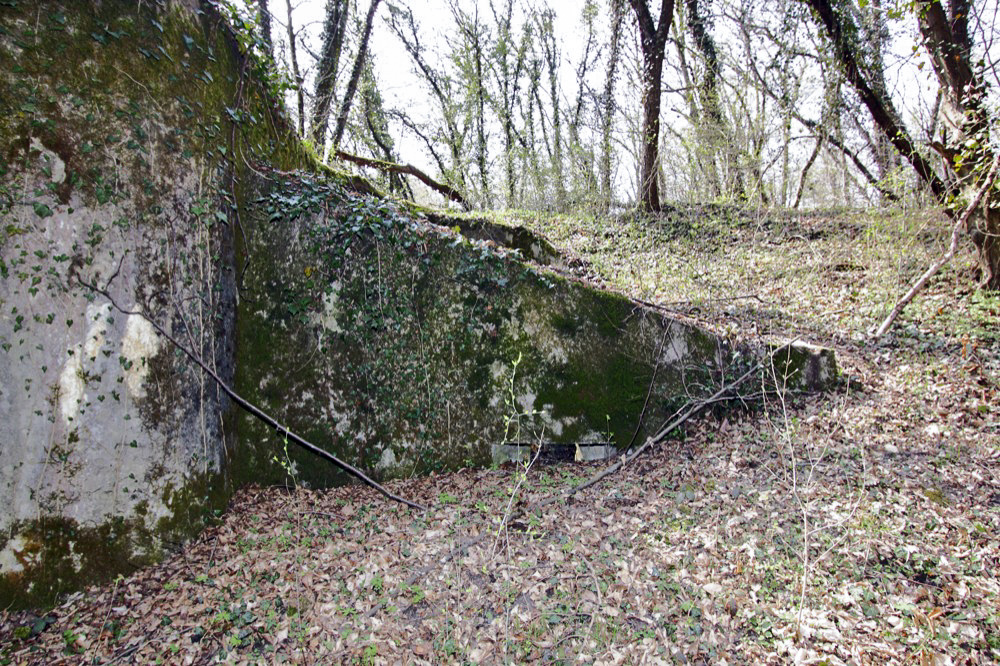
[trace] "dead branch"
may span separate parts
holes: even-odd
[[[539,508],[557,501],[561,501],[577,493],[598,483],[605,478],[617,472],[633,461],[651,447],[661,443],[666,439],[667,435],[701,411],[741,385],[758,371],[763,363],[759,362],[737,379],[721,388],[710,397],[690,403],[677,412],[675,416],[654,435],[650,437],[632,453],[624,455],[621,459],[588,479],[573,487],[544,499],[525,509],[527,511]]]
[[[191,360],[220,387],[227,396],[242,409],[274,430],[286,439],[308,452],[325,459],[390,499],[415,509],[426,511],[427,507],[396,495],[369,477],[362,471],[303,438],[255,405],[238,394],[210,367],[192,350],[186,347],[168,332],[156,321],[144,312],[126,310],[118,304],[108,291],[86,282],[77,275],[79,283],[92,291],[105,297],[114,309],[125,315],[139,315],[152,325],[156,331]]]
[[[875,337],[879,337],[886,333],[906,306],[925,285],[931,277],[956,255],[960,236],[966,228],[971,217],[981,203],[986,194],[992,186],[1000,166],[1000,155],[998,155],[984,182],[962,214],[953,225],[950,245],[946,253],[932,265],[926,271],[913,285],[910,289],[896,304],[890,313],[875,332]]]
[[[439,182],[418,168],[410,164],[401,164],[358,156],[338,150],[335,154],[337,158],[366,167],[373,168],[390,173],[396,173],[414,176],[429,187],[451,200],[456,202],[466,210],[470,211],[471,207],[461,194],[449,185]]]

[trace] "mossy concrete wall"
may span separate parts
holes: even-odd
[[[237,321],[237,391],[269,411],[282,414],[293,429],[354,464],[385,478],[491,462],[492,447],[503,442],[604,443],[626,446],[634,439],[640,442],[681,404],[714,391],[749,358],[738,357],[714,336],[616,295],[559,276],[491,243],[467,238],[445,220],[406,215],[388,202],[363,197],[308,177],[285,177],[243,216],[252,232]],[[282,438],[248,417],[238,417],[239,440],[257,451],[243,462],[276,483],[285,480],[289,461],[299,482],[323,484],[339,481],[336,470],[291,451],[284,461]]]
[[[489,462],[493,444],[529,441],[626,445],[643,437],[679,404],[715,389],[749,360],[704,332],[609,293],[555,275],[495,243],[518,245],[534,258],[556,265],[551,247],[516,232],[410,214],[315,164],[273,108],[263,68],[243,53],[239,28],[227,27],[209,3],[49,2],[6,0],[0,11],[0,504],[0,607],[49,604],[61,593],[153,561],[195,532],[224,506],[233,488],[246,481],[332,484],[346,481],[332,467],[301,455],[245,414],[234,411],[215,387],[134,310],[150,315],[201,356],[244,395],[308,438],[380,477],[397,476]],[[108,292],[130,313],[122,314],[87,284]]]
[[[0,506],[0,605],[46,603],[83,581],[99,580],[152,560],[199,529],[205,518],[223,507],[228,496],[226,403],[218,391],[159,338],[144,318],[115,311],[105,299],[81,285],[81,280],[109,290],[124,308],[148,311],[207,358],[224,377],[232,377],[235,309],[234,241],[239,198],[252,195],[241,185],[249,163],[266,160],[285,169],[310,163],[270,110],[265,93],[251,78],[253,63],[242,58],[232,33],[198,3],[41,2],[19,0],[0,4]]]

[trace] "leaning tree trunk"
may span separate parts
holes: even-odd
[[[984,106],[984,84],[971,65],[972,41],[968,28],[970,4],[967,0],[951,0],[949,16],[939,0],[918,0],[914,6],[919,29],[941,87],[940,119],[941,140],[931,144],[942,156],[952,178],[946,182],[935,171],[929,160],[917,150],[915,142],[903,124],[890,99],[880,94],[870,82],[857,57],[858,45],[852,38],[858,31],[845,13],[837,11],[830,0],[805,0],[815,13],[832,43],[834,54],[845,75],[872,116],[873,120],[928,186],[938,201],[946,205],[956,196],[967,198],[978,189],[994,157],[990,147],[989,125]],[[967,229],[978,252],[982,287],[1000,291],[1000,213],[991,211],[987,200],[970,219]]]

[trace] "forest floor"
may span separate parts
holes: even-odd
[[[599,463],[472,470],[390,483],[395,492],[433,507],[417,514],[357,486],[322,491],[249,488],[241,491],[219,523],[164,563],[72,597],[46,614],[0,613],[0,663],[443,663],[460,662],[954,664],[1000,662],[1000,300],[974,291],[970,255],[964,254],[933,280],[886,339],[875,341],[867,333],[947,243],[947,223],[936,214],[759,216],[716,208],[671,215],[655,225],[572,217],[513,216],[589,262],[604,282],[631,295],[660,303],[728,335],[798,337],[836,348],[845,379],[838,389],[821,395],[796,396],[750,411],[707,414],[687,424],[685,434],[573,498],[504,522],[509,506],[525,507],[596,472]]]

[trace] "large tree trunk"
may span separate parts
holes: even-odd
[[[643,100],[642,145],[638,202],[641,208],[655,213],[661,209],[657,176],[658,168],[662,70],[666,41],[674,9],[674,0],[662,0],[659,18],[655,25],[645,0],[629,0],[638,22],[640,33],[640,42],[643,55]]]

